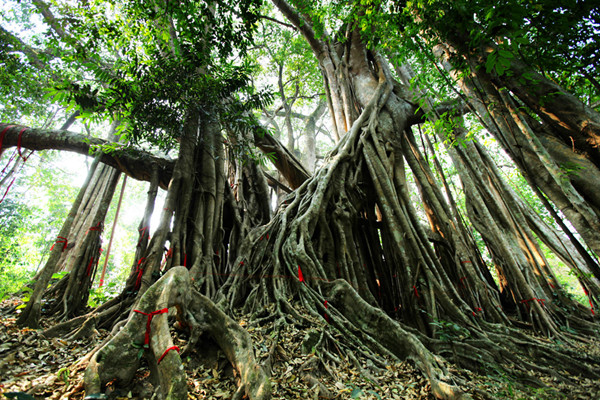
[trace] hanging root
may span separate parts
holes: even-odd
[[[193,298],[190,304],[188,321],[203,315],[202,328],[208,332],[224,352],[226,356],[237,372],[240,383],[239,393],[244,392],[251,400],[266,400],[271,398],[271,388],[269,379],[263,369],[255,360],[253,347],[250,335],[235,321],[229,317],[214,304],[211,300],[195,291]],[[192,325],[198,323],[193,320]]]
[[[240,386],[239,393],[245,393],[251,400],[266,400],[270,398],[270,383],[266,375],[254,359],[253,349],[250,337],[237,323],[220,311],[214,303],[194,290],[187,269],[183,267],[177,267],[172,269],[151,287],[140,299],[136,309],[130,316],[125,326],[92,357],[85,372],[84,384],[87,396],[101,395],[105,384],[114,380],[120,384],[126,384],[131,381],[140,365],[141,356],[144,355],[150,366],[153,382],[160,399],[180,399],[187,398],[187,389],[186,378],[178,349],[173,344],[169,330],[168,311],[182,310],[179,315],[192,330],[192,336],[197,338],[199,329],[208,331],[223,350],[238,373]]]

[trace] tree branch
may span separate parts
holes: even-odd
[[[285,177],[292,189],[296,189],[310,177],[310,173],[306,170],[300,161],[284,146],[276,139],[269,134],[265,133],[262,137],[255,133],[254,138],[255,144],[265,153],[275,153],[275,158],[274,163],[279,172]]]
[[[19,139],[19,132],[25,128],[21,136],[21,147],[33,150],[45,150],[52,149],[69,151],[85,155],[90,155],[90,147],[107,145],[112,144],[105,140],[97,138],[89,138],[85,135],[62,130],[53,130],[39,129],[7,124],[0,124],[0,132],[5,132],[0,144],[0,149],[17,146]],[[151,181],[152,165],[157,165],[159,172],[159,184],[163,190],[167,188],[173,171],[174,161],[152,155],[148,152],[131,147],[124,147],[113,152],[103,154],[100,161],[117,169],[131,177],[138,180]]]
[[[456,100],[452,100],[443,102],[433,109],[434,115],[438,116],[447,113],[451,116],[460,116],[470,112],[470,110],[467,104],[461,101],[457,102]],[[419,108],[413,115],[409,117],[407,121],[410,126],[417,124],[423,123],[429,120],[429,118],[426,114],[423,108]]]
[[[319,55],[326,51],[321,41],[317,39],[315,32],[312,28],[312,24],[295,11],[289,3],[284,0],[272,0],[272,2],[284,15],[303,35],[306,39],[316,55]]]
[[[293,29],[294,31],[298,31],[298,29],[294,26],[278,20],[274,18],[264,15],[259,15],[260,18],[268,20],[283,26]]]

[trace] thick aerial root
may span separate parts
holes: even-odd
[[[381,310],[370,305],[360,297],[358,293],[345,281],[337,280],[331,283],[324,283],[323,286],[328,293],[331,305],[353,324],[375,340],[385,349],[401,360],[409,358],[415,361],[417,365],[429,380],[432,388],[432,392],[438,399],[468,399],[472,397],[455,386],[446,382],[449,378],[445,369],[436,358],[418,339],[415,335],[402,328],[400,324],[389,317]]]
[[[127,383],[131,381],[140,365],[140,352],[142,348],[155,378],[155,384],[160,386],[160,394],[162,398],[182,399],[187,397],[186,379],[180,357],[175,355],[173,350],[165,354],[166,350],[173,347],[168,325],[166,313],[156,313],[150,317],[135,311],[121,330],[92,357],[85,373],[84,382],[87,395],[99,394],[106,383],[115,379],[120,383]],[[142,296],[136,309],[147,314],[176,306],[185,306],[189,303],[191,287],[186,268],[174,268],[166,274]],[[160,363],[156,362],[164,355]],[[146,341],[146,333],[150,336]]]
[[[214,304],[211,300],[195,291],[190,306],[189,319],[195,318],[196,321],[190,321],[190,324],[200,323],[205,330],[210,333],[213,338],[224,352],[226,356],[237,372],[240,382],[240,388],[239,392],[243,390],[251,400],[266,400],[271,398],[271,388],[270,381],[264,371],[255,360],[251,337],[238,323],[229,317]],[[203,317],[202,321],[197,321],[199,315]]]
[[[245,394],[252,400],[268,400],[271,394],[270,381],[260,366],[256,363],[250,336],[233,320],[227,316],[211,301],[194,290],[188,271],[185,267],[177,267],[172,269],[144,293],[137,305],[136,311],[131,314],[125,326],[92,357],[85,372],[85,389],[88,396],[102,393],[105,384],[114,380],[124,385],[132,380],[140,364],[140,358],[142,350],[148,362],[158,398],[171,399],[180,399],[187,398],[187,389],[186,378],[181,361],[170,335],[166,309],[181,311],[179,315],[192,330],[192,337],[198,337],[198,330],[208,331],[225,353],[239,375],[240,385],[239,394]]]

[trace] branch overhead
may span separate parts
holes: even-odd
[[[40,129],[8,124],[0,124],[0,132],[4,132],[0,139],[0,149],[18,146],[32,150],[64,150],[86,155],[90,155],[90,147],[108,145],[108,141],[96,138],[90,138],[84,135],[64,130],[54,130]],[[132,147],[128,147],[109,153],[104,153],[101,158],[102,162],[119,170],[131,177],[138,180],[150,181],[152,166],[158,166],[159,174],[159,184],[163,190],[167,188],[173,171],[174,161],[152,155],[147,152]]]

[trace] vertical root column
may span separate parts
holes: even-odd
[[[167,399],[181,399],[187,397],[186,377],[179,356],[175,356],[175,351],[165,351],[174,347],[169,331],[167,316],[167,309],[177,306],[187,307],[191,288],[188,272],[183,266],[171,270],[166,274],[141,297],[137,307],[139,311],[131,314],[125,326],[91,358],[84,376],[84,384],[87,395],[102,393],[105,384],[115,379],[120,383],[126,384],[132,380],[140,364],[140,351],[148,359],[155,385],[159,385],[163,397]]]

